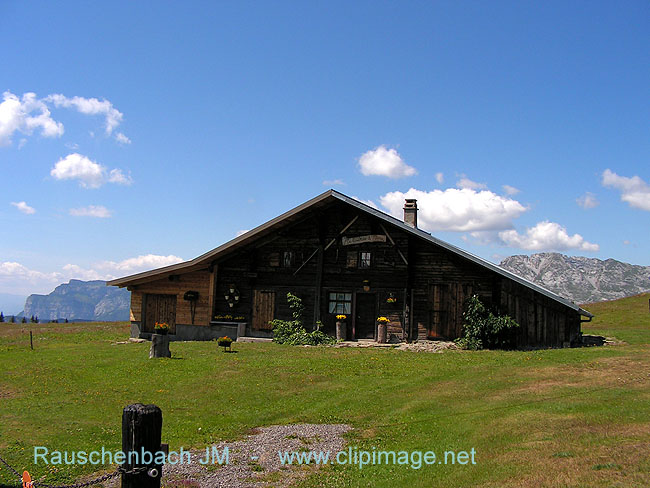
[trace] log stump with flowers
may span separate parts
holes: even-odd
[[[233,341],[230,337],[225,336],[217,339],[217,343],[219,347],[223,347],[224,352],[231,352],[231,345]]]
[[[336,340],[346,340],[347,332],[346,323],[345,321],[347,317],[345,314],[336,315]]]
[[[382,316],[377,318],[377,343],[387,343],[387,326],[390,320],[386,317]]]
[[[156,322],[154,329],[154,333],[152,335],[152,340],[149,357],[154,358],[171,357],[171,353],[169,347],[169,338],[168,333],[169,329],[169,325],[163,322],[161,323]]]

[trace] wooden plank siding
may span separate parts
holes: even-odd
[[[142,313],[143,302],[148,294],[157,295],[176,295],[176,324],[192,325],[190,302],[183,299],[184,292],[192,290],[199,292],[199,298],[197,302],[194,320],[194,325],[208,325],[210,318],[209,302],[210,274],[207,270],[182,274],[172,280],[165,278],[138,285],[131,292],[131,321],[142,323],[143,318]]]

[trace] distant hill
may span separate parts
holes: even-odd
[[[100,280],[92,281],[70,280],[70,283],[58,285],[53,292],[47,295],[30,295],[25,302],[24,311],[24,316],[29,318],[33,315],[38,317],[40,321],[47,321],[57,319],[102,321],[129,321],[130,292],[125,289],[106,286],[106,282]]]
[[[572,257],[557,253],[540,253],[529,256],[525,255],[517,255],[506,258],[501,262],[500,266],[514,273],[577,303],[585,303],[616,299],[634,295],[650,290],[650,266],[641,266],[629,264],[612,259],[602,260],[596,258],[578,257]]]

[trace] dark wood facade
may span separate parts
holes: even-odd
[[[581,315],[591,316],[588,312],[497,267],[465,253],[393,218],[335,192],[330,191],[247,234],[190,262],[114,281],[108,284],[128,286],[132,293],[131,319],[141,332],[149,332],[156,317],[168,317],[174,302],[175,322],[179,328],[193,326],[209,330],[217,322],[237,317],[246,322],[246,335],[265,337],[272,334],[268,323],[272,318],[291,319],[286,296],[289,291],[302,299],[306,309],[305,320],[308,324],[322,323],[326,332],[334,333],[337,312],[348,315],[348,339],[375,338],[377,317],[386,316],[389,320],[388,333],[391,340],[454,339],[461,335],[463,306],[469,295],[478,294],[484,302],[510,315],[521,325],[517,342],[520,347],[563,347],[579,337]],[[182,298],[187,290],[199,291],[192,322],[191,303]],[[231,289],[238,293],[233,304]]]

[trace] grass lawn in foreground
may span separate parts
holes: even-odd
[[[349,445],[364,450],[427,451],[476,451],[476,465],[393,466],[328,466],[300,482],[303,487],[376,486],[380,487],[515,486],[650,486],[650,317],[647,295],[585,307],[598,316],[583,328],[586,333],[614,336],[627,342],[622,346],[530,351],[451,351],[439,354],[373,349],[280,346],[276,344],[236,343],[234,354],[226,354],[213,342],[171,343],[173,359],[148,360],[149,344],[114,344],[128,337],[129,324],[0,324],[0,455],[21,471],[25,469],[49,483],[69,481],[98,469],[92,466],[32,466],[34,445],[62,451],[120,450],[121,409],[132,402],[155,403],[164,411],[163,440],[173,449],[203,448],[219,441],[239,438],[256,426],[295,423],[348,423],[356,429],[348,438]],[[2,466],[0,484],[15,481]],[[34,331],[34,352],[29,349],[29,328]]]

